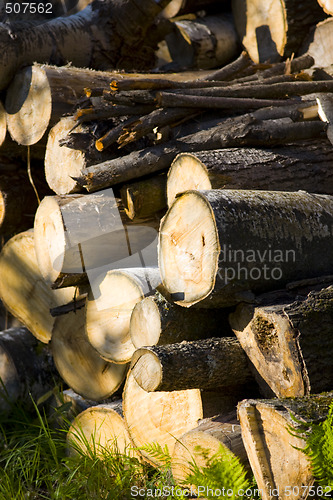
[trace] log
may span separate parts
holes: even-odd
[[[333,198],[327,195],[316,195],[303,192],[244,191],[238,190],[211,190],[209,191],[188,191],[177,198],[161,222],[159,241],[159,264],[163,284],[170,294],[179,294],[176,303],[186,307],[200,302],[200,307],[232,306],[239,302],[251,300],[248,291],[260,293],[285,286],[288,281],[319,276],[332,273],[332,251],[331,240],[332,236]]]
[[[313,57],[315,66],[319,68],[324,68],[332,65],[333,60],[331,54],[330,47],[332,43],[332,26],[333,20],[331,16],[316,25],[315,29],[310,32],[302,45],[299,52],[302,54],[306,53]],[[325,39],[325,45],[328,50],[323,50],[322,40]]]
[[[332,0],[318,0],[319,5],[320,5],[327,14],[332,15],[333,15],[333,4]]]
[[[50,188],[58,195],[62,195],[74,193],[82,191],[82,187],[76,182],[75,177],[80,176],[82,171],[90,165],[100,161],[104,158],[106,160],[114,157],[114,153],[104,152],[100,152],[93,148],[85,149],[85,144],[80,148],[76,144],[74,149],[62,144],[65,139],[71,138],[70,131],[75,127],[75,134],[90,135],[85,125],[78,124],[72,117],[62,117],[59,121],[49,132],[46,146],[45,159],[45,177]]]
[[[239,53],[239,39],[231,15],[208,16],[201,19],[175,21],[173,31],[166,36],[166,40],[169,51],[173,61],[182,67],[200,69],[209,69],[219,67],[228,63],[236,57]]]
[[[0,413],[11,411],[14,403],[19,402],[30,409],[33,406],[32,399],[36,404],[38,399],[45,395],[48,391],[52,389],[59,379],[48,346],[41,346],[40,342],[24,327],[12,328],[0,333],[0,375],[1,379],[0,400]]]
[[[1,40],[2,54],[1,65],[3,69],[0,81],[0,89],[5,89],[19,68],[24,65],[30,65],[36,62],[63,65],[70,61],[74,66],[87,67],[103,70],[117,67],[134,69],[133,66],[152,67],[154,63],[148,51],[143,41],[146,33],[155,18],[167,4],[167,0],[157,3],[153,1],[134,3],[130,1],[126,3],[116,0],[110,0],[103,2],[96,0],[93,4],[89,5],[82,11],[67,17],[61,17],[36,26],[12,24],[8,26],[1,24]],[[12,38],[12,31],[17,35]],[[42,39],[44,44],[39,44]],[[107,51],[107,57],[103,51]]]
[[[89,86],[108,86],[112,73],[74,68],[69,66],[60,68],[53,66],[36,64],[24,68],[17,73],[7,90],[5,106],[8,117],[8,129],[13,140],[22,145],[32,145],[41,140],[46,132],[58,122],[63,115],[71,113],[79,100],[84,97],[84,87]]]
[[[262,500],[269,500],[278,497],[284,500],[290,499],[290,490],[295,500],[301,499],[311,491],[316,494],[316,488],[313,484],[314,480],[312,474],[310,462],[302,450],[306,443],[300,436],[294,436],[295,432],[303,422],[308,423],[312,421],[318,422],[324,420],[328,414],[329,406],[332,402],[332,393],[298,398],[263,400],[243,400],[238,407],[238,414],[242,430],[243,441],[257,484]],[[295,417],[300,423],[295,422]]]
[[[216,0],[172,0],[162,11],[162,15],[167,18],[172,18],[177,16],[181,16],[185,14],[190,14],[194,12],[200,11],[204,9],[208,9],[215,6],[220,10],[224,8],[228,8],[228,0],[221,3]]]
[[[1,101],[0,103],[0,147],[4,143],[7,132],[7,118],[5,109]]]
[[[195,340],[219,336],[229,336],[231,333],[229,324],[227,319],[228,311],[223,309],[217,309],[213,311],[208,315],[206,309],[194,309],[190,311],[170,302],[162,295],[158,291],[152,296],[146,297],[135,305],[130,320],[130,332],[131,340],[136,349],[146,346],[172,344],[184,341]]]
[[[55,307],[67,303],[74,296],[75,292],[74,288],[70,288],[62,290],[51,290],[43,279],[38,266],[34,244],[34,235],[32,231],[28,231],[19,234],[11,238],[3,248],[0,257],[0,297],[9,312],[24,324],[39,341],[46,343],[50,341],[54,320],[49,311],[51,307]]]
[[[293,191],[302,190],[322,194],[333,194],[333,175],[331,179],[329,166],[333,159],[330,142],[326,140],[317,140],[297,143],[275,149],[249,148],[235,148],[189,153],[180,153],[172,163],[168,173],[167,186],[167,197],[168,203],[170,207],[178,193],[193,189],[204,190],[225,188],[230,189],[253,189],[283,191]]]
[[[76,417],[69,430],[67,436],[68,447],[71,454],[83,454],[92,457],[98,457],[105,460],[107,453],[126,455],[133,457],[138,458],[138,454],[134,449],[132,444],[123,418],[122,409],[122,402],[120,400],[107,404],[102,404],[90,407],[83,411]]]
[[[245,353],[237,340],[232,337],[212,338],[211,339],[177,343],[168,345],[144,347],[136,350],[132,357],[131,366],[131,371],[137,383],[147,392],[158,391],[171,391],[189,389],[213,389],[217,387],[226,388],[236,385],[244,385],[252,378]]]
[[[128,363],[131,359],[135,349],[130,337],[129,330],[131,313],[136,303],[143,299],[146,294],[153,293],[160,282],[159,269],[155,268],[137,268],[118,270],[113,270],[100,274],[91,284],[91,292],[88,297],[86,308],[86,335],[90,343],[103,359],[119,363]]]
[[[252,60],[256,63],[267,62],[265,61],[274,62],[279,61],[282,57],[286,58],[297,52],[305,36],[313,25],[325,18],[325,15],[319,5],[309,0],[305,0],[300,3],[294,0],[285,0],[279,1],[273,0],[268,4],[260,0],[233,0],[232,5],[236,28],[244,46]]]
[[[331,332],[333,324],[333,286],[317,291],[313,291],[303,300],[285,302],[272,302],[267,305],[250,305],[240,304],[230,318],[231,325],[239,341],[251,362],[262,393],[269,397],[298,397],[327,390],[332,387],[333,373]],[[257,301],[265,301],[263,297]]]
[[[199,419],[203,418],[203,411],[200,391],[196,389],[181,391],[148,393],[141,388],[134,379],[133,375],[129,372],[123,393],[123,406],[124,418],[132,440],[136,448],[139,449],[144,458],[155,465],[161,465],[161,461],[148,449],[142,449],[142,447],[148,444],[158,444],[163,448],[167,446],[170,454],[172,454],[176,440],[182,435],[196,426]]]
[[[192,472],[191,465],[194,461],[199,468],[207,467],[207,461],[219,452],[221,445],[224,452],[230,452],[236,456],[247,469],[249,469],[249,465],[241,434],[241,427],[235,419],[233,423],[227,422],[222,414],[208,419],[202,419],[197,427],[187,432],[178,439],[174,447],[171,464],[173,477],[177,484],[184,484],[188,476]]]
[[[226,120],[221,124],[206,130],[186,136],[179,140],[133,152],[125,156],[92,166],[82,171],[82,176],[76,179],[78,183],[84,186],[88,191],[92,191],[140,177],[169,168],[171,163],[177,154],[181,152],[192,152],[207,149],[216,149],[230,147],[279,145],[297,140],[304,140],[321,136],[326,129],[327,124],[316,122],[292,123],[289,119],[256,121],[255,112],[249,115],[243,115],[242,119],[238,118]]]
[[[166,198],[166,174],[162,174],[157,176],[152,177],[136,182],[124,185],[120,188],[120,194],[126,215],[132,220],[136,218],[149,218],[165,210],[167,205]]]
[[[124,379],[127,371],[127,366],[107,362],[101,358],[88,341],[85,335],[85,313],[83,309],[57,318],[54,324],[51,343],[52,352],[55,364],[59,373],[68,386],[84,398],[99,401],[108,398],[117,391]]]
[[[95,276],[103,271],[105,265],[108,269],[118,267],[121,259],[130,259],[127,265],[132,267],[142,265],[139,254],[147,265],[156,265],[156,222],[152,221],[147,224],[143,221],[137,225],[128,220],[123,222],[117,203],[112,190],[107,190],[93,195],[74,195],[45,197],[39,206],[35,218],[35,247],[40,271],[47,283],[55,288],[86,283],[91,277],[91,273]]]

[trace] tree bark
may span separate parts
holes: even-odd
[[[160,92],[158,95],[158,102],[160,107],[185,107],[207,109],[234,109],[247,110],[276,106],[284,106],[285,102],[281,100],[272,100],[264,99],[229,97],[218,96],[216,97],[208,95],[193,95],[179,94],[168,92]],[[198,92],[196,88],[194,92]]]
[[[12,328],[0,333],[0,375],[1,379],[0,402],[0,413],[11,411],[13,403],[19,401],[30,408],[32,404],[31,396],[35,402],[47,392],[52,389],[59,377],[56,372],[50,351],[46,345],[42,347],[38,341],[25,327],[20,328]]]
[[[237,33],[231,16],[225,15],[209,16],[202,19],[176,21],[172,32],[165,37],[172,60],[177,63],[182,67],[201,69],[209,69],[219,67],[228,63],[236,57],[240,47]]]
[[[0,297],[9,312],[24,324],[38,340],[45,343],[49,342],[51,337],[54,319],[50,314],[50,308],[64,304],[70,301],[75,293],[74,287],[62,290],[51,290],[47,284],[43,279],[38,266],[34,244],[34,235],[32,231],[28,231],[19,234],[11,238],[3,248],[0,257]]]
[[[329,406],[332,402],[332,393],[325,395],[314,395],[309,397],[272,400],[243,400],[238,407],[238,414],[242,430],[243,441],[262,499],[267,500],[278,497],[284,500],[289,499],[290,491],[294,492],[293,496],[296,500],[304,498],[305,488],[313,485],[313,479],[310,462],[302,451],[305,445],[305,440],[289,432],[298,429],[300,424],[295,421],[294,416],[299,422],[321,421],[327,417]]]
[[[90,278],[89,273],[103,272],[104,266],[108,269],[117,266],[122,259],[130,259],[129,265],[134,263],[136,268],[142,264],[139,258],[140,251],[147,265],[156,265],[156,221],[141,221],[139,225],[129,220],[124,220],[119,211],[117,201],[111,189],[91,196],[83,195],[54,196],[45,197],[39,206],[35,218],[35,247],[40,271],[47,283],[55,288],[83,284]]]
[[[236,385],[244,385],[252,378],[245,353],[237,340],[232,337],[225,337],[179,343],[161,346],[154,346],[139,348],[133,355],[131,363],[131,371],[138,384],[147,392],[158,391],[171,391],[197,388],[202,389],[213,389],[217,387],[226,388]]]
[[[97,401],[105,399],[109,397],[117,391],[124,379],[127,371],[127,366],[107,362],[101,358],[88,341],[85,334],[85,313],[83,309],[58,318],[55,321],[52,334],[51,347],[54,360],[56,367],[62,378],[73,390],[85,398]]]
[[[177,194],[193,189],[203,190],[208,189],[253,189],[283,191],[294,191],[301,190],[321,194],[333,194],[333,173],[331,177],[329,167],[333,160],[333,155],[330,142],[327,140],[300,142],[288,146],[271,149],[253,148],[238,148],[204,151],[193,153],[181,153],[175,158],[168,172],[167,187],[167,193],[168,205],[171,206]]]
[[[0,89],[6,88],[20,66],[32,64],[35,62],[61,65],[65,65],[70,61],[74,66],[89,67],[102,70],[118,67],[133,69],[134,66],[151,66],[155,63],[142,42],[149,27],[166,2],[157,3],[153,1],[134,3],[129,1],[125,3],[118,0],[109,0],[105,2],[96,0],[82,11],[71,16],[58,18],[37,26],[12,24],[8,25],[2,24],[0,32],[0,41],[2,57],[1,63],[2,71],[0,82]],[[15,38],[11,35],[15,31]]]
[[[191,472],[191,464],[194,460],[198,468],[207,467],[207,461],[219,452],[221,444],[225,452],[230,452],[236,456],[247,469],[249,469],[249,463],[242,439],[241,432],[241,427],[236,421],[233,423],[226,422],[223,414],[219,416],[202,420],[197,427],[189,431],[179,438],[175,444],[172,459],[172,472],[174,480],[179,484],[184,484],[188,476]]]
[[[197,421],[203,417],[203,411],[201,395],[198,389],[168,392],[157,392],[149,393],[143,390],[136,382],[131,372],[129,372],[123,393],[123,411],[126,424],[135,447],[140,448],[148,444],[158,443],[163,448],[167,445],[169,453],[173,454],[173,449],[177,439],[186,432],[197,426]],[[148,449],[139,449],[144,458],[155,465],[161,465],[161,461]]]
[[[253,365],[257,380],[261,387],[263,393],[269,397],[297,397],[327,390],[331,387],[333,373],[332,348],[330,339],[333,322],[333,286],[312,292],[303,300],[275,303],[268,305],[257,306],[241,304],[230,317],[230,323],[238,339]]]
[[[146,346],[159,345],[174,344],[185,340],[190,341],[213,337],[226,337],[232,335],[228,321],[228,311],[223,309],[212,310],[208,316],[206,309],[196,309],[188,310],[170,302],[162,295],[158,291],[153,296],[145,298],[136,304],[131,315],[130,326],[130,334],[132,342],[136,349]]]
[[[152,177],[136,182],[124,185],[121,187],[120,192],[126,215],[132,220],[136,218],[144,218],[151,217],[165,210],[167,205],[166,200],[166,174],[162,174],[157,176]]]
[[[244,46],[252,60],[256,63],[279,61],[283,57],[288,57],[297,52],[305,36],[313,25],[320,20],[324,19],[325,15],[319,5],[309,0],[305,0],[301,2],[294,0],[284,0],[282,1],[272,0],[268,3],[261,0],[233,0],[232,5],[236,28]]]
[[[153,293],[160,284],[160,277],[158,268],[148,268],[118,269],[104,272],[91,281],[91,291],[88,297],[86,309],[86,332],[87,338],[90,343],[103,359],[119,363],[128,363],[131,359],[135,349],[130,337],[129,330],[131,314],[136,303],[143,299],[145,295]]]
[[[138,453],[134,450],[123,418],[122,409],[122,401],[120,400],[107,404],[103,404],[87,408],[76,417],[69,430],[67,436],[67,441],[70,452],[75,453],[82,452],[88,456],[95,453],[102,459],[106,457],[106,453],[119,453],[138,458]]]
[[[160,224],[159,263],[163,284],[170,294],[179,293],[176,303],[186,307],[199,303],[202,307],[230,306],[239,302],[251,300],[249,291],[260,293],[285,286],[290,281],[333,273],[332,260],[332,244],[333,198],[326,195],[315,195],[302,192],[245,191],[233,190],[213,190],[209,191],[189,191],[178,197]]]
[[[221,124],[208,130],[189,135],[179,140],[137,151],[122,157],[92,166],[83,170],[81,177],[76,179],[78,183],[84,186],[89,192],[157,172],[168,168],[177,154],[181,152],[192,152],[204,149],[216,149],[230,147],[279,145],[297,140],[304,140],[322,136],[328,124],[317,122],[292,123],[289,119],[257,121],[252,114],[243,116],[241,122],[239,118],[226,120]]]

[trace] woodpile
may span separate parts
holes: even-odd
[[[68,434],[68,448],[100,454],[119,451],[160,466],[157,444],[169,450],[175,482],[185,481],[194,457],[201,467],[222,446],[238,457],[247,471],[253,472],[263,499],[288,498],[288,486],[297,487],[296,500],[314,480],[310,465],[302,451],[303,441],[286,430],[287,425],[297,429],[296,420],[324,419],[332,397],[333,373],[333,186],[332,168],[333,123],[331,53],[320,41],[332,38],[331,2],[271,1],[269,10],[263,0],[235,0],[230,3],[198,0],[60,2],[53,1],[53,18],[17,19],[0,11],[1,76],[0,87],[7,95],[0,107],[0,221],[2,244],[0,259],[0,298],[8,314],[2,324],[16,326],[0,333],[0,374],[4,389],[1,393],[0,411],[7,411],[16,399],[42,398],[59,380],[68,390],[51,405],[71,402],[73,423]],[[169,59],[156,64],[163,51]],[[317,411],[311,411],[314,399],[319,401]],[[197,454],[198,447],[209,451]]]

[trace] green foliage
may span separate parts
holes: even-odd
[[[314,422],[306,423],[300,421],[292,417],[297,423],[299,427],[295,431],[295,429],[290,430],[291,433],[305,439],[306,445],[302,450],[309,458],[311,462],[313,474],[318,484],[324,487],[330,487],[333,491],[333,403],[331,403],[328,414],[325,420],[318,423]]]

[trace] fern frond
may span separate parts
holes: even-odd
[[[167,446],[166,444],[163,448],[159,443],[154,442],[142,446],[138,448],[139,451],[143,451],[145,452],[162,463],[167,467],[171,466],[171,456]]]

